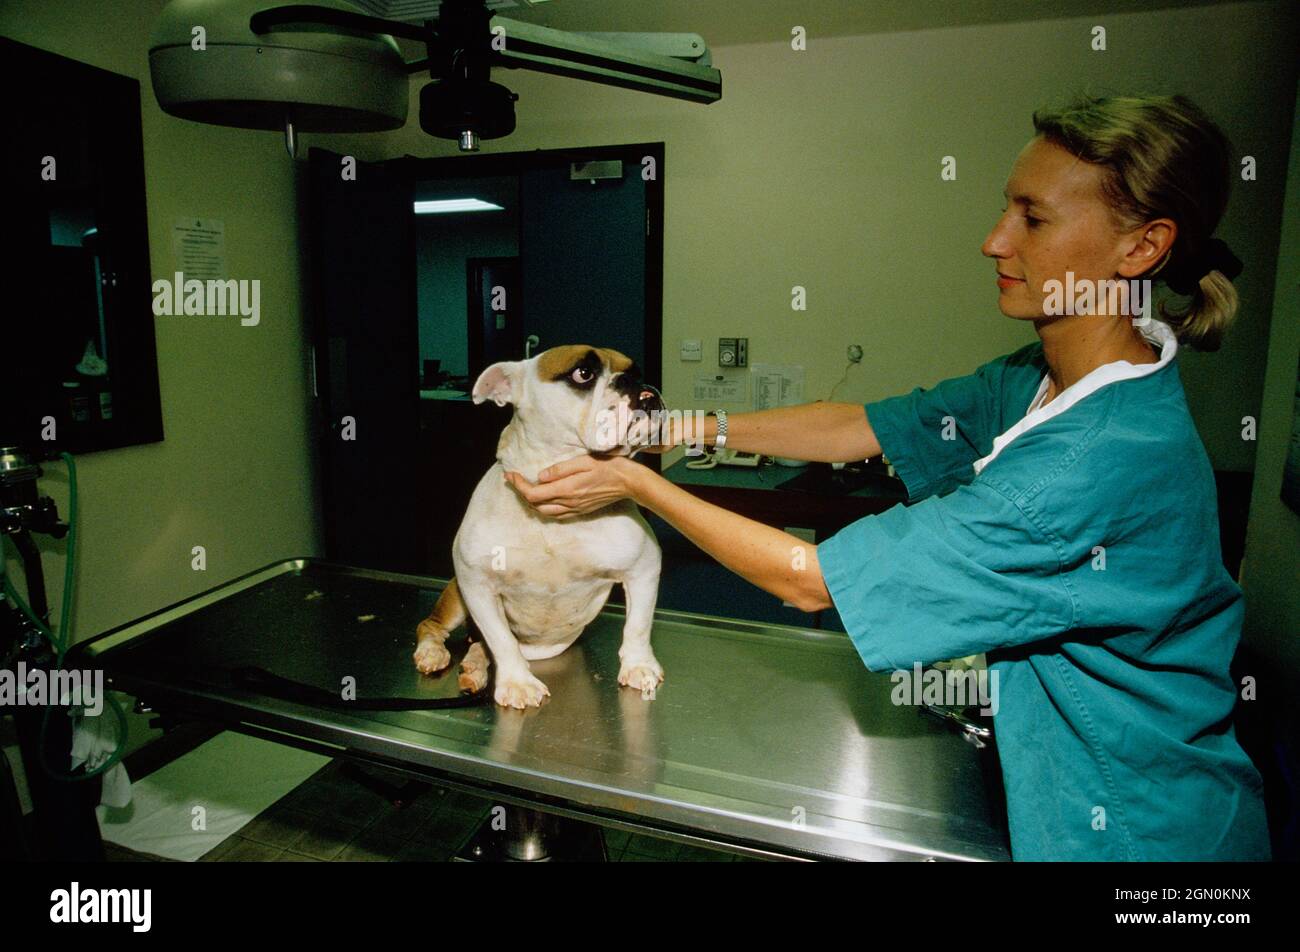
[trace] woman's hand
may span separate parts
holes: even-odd
[[[637,472],[646,468],[626,457],[594,457],[585,455],[569,459],[540,471],[537,484],[530,482],[517,472],[509,471],[504,476],[524,500],[534,507],[539,514],[562,519],[592,512],[625,498],[634,498]]]
[[[674,448],[682,442],[682,419],[678,416],[671,416],[666,419],[658,432],[652,432],[651,436],[657,436],[663,441],[658,443],[647,443],[638,447],[639,452],[662,454],[667,452]]]

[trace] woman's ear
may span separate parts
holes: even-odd
[[[522,365],[518,362],[500,362],[490,366],[482,373],[473,387],[472,400],[476,405],[490,399],[498,406],[516,403],[518,394],[516,389],[519,370]]]
[[[1172,219],[1162,218],[1147,223],[1134,234],[1135,241],[1120,265],[1118,274],[1127,279],[1149,277],[1164,260],[1176,240],[1177,234],[1177,225]]]

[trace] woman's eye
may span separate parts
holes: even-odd
[[[1036,228],[1038,225],[1043,224],[1043,220],[1027,214],[1023,216],[1028,228]],[[1005,206],[1000,209],[1000,215],[1005,215],[1007,211],[1007,206]]]

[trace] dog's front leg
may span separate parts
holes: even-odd
[[[654,698],[656,687],[664,678],[663,671],[652,651],[650,642],[658,590],[661,562],[659,551],[655,549],[622,580],[625,592],[626,612],[623,639],[619,652],[620,664],[619,683],[640,691],[647,700]]]
[[[450,662],[450,655],[445,646],[448,636],[466,620],[466,607],[460,594],[456,579],[452,578],[440,594],[430,615],[420,623],[417,629],[417,648],[414,654],[414,661],[421,673],[432,674],[445,668]]]
[[[498,668],[493,696],[497,704],[521,709],[531,706],[540,706],[542,698],[551,694],[545,684],[532,675],[506,619],[500,597],[484,584],[461,584],[461,595],[470,613],[478,627]]]
[[[477,692],[486,686],[488,679],[488,672],[490,661],[482,641],[475,640],[471,643],[465,655],[462,659],[458,679],[458,686],[461,691]]]

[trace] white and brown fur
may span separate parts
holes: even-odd
[[[649,645],[662,560],[656,539],[633,501],[626,498],[595,512],[562,520],[538,514],[503,478],[506,470],[517,472],[533,483],[544,468],[581,454],[632,455],[646,434],[644,421],[628,427],[628,410],[663,409],[657,394],[643,389],[635,363],[616,350],[569,344],[548,350],[526,361],[496,363],[484,371],[473,388],[473,402],[513,403],[515,413],[499,439],[497,460],[477,485],[453,544],[454,577],[443,591],[430,615],[418,627],[414,663],[425,675],[440,671],[451,662],[444,642],[470,615],[484,638],[473,642],[460,665],[459,685],[462,690],[480,690],[487,682],[489,663],[497,663],[494,699],[498,705],[519,708],[539,705],[550,690],[529,670],[528,661],[555,657],[571,645],[602,609],[615,582],[625,586],[626,614],[620,657],[619,683],[651,696],[664,674]]]

